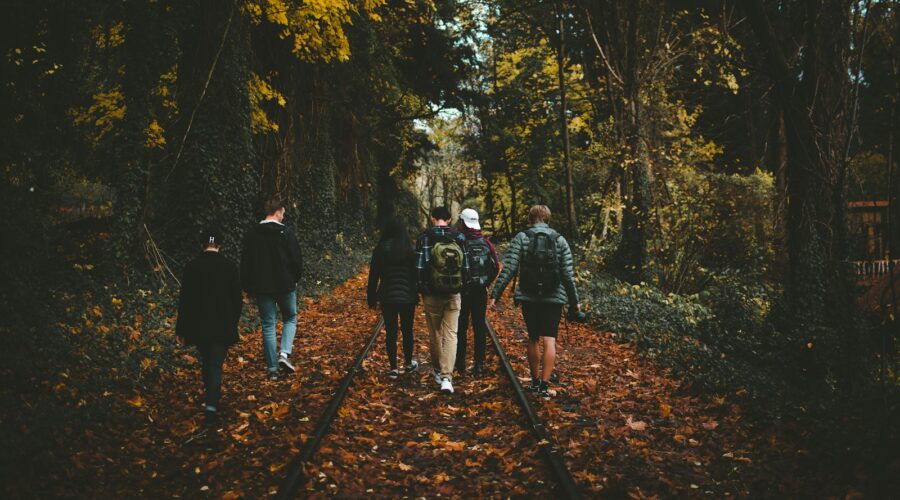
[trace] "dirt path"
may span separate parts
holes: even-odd
[[[131,406],[129,415],[123,415],[94,437],[96,442],[114,442],[117,452],[100,461],[90,448],[72,458],[78,470],[96,480],[78,487],[76,495],[118,492],[134,496],[256,498],[273,494],[284,475],[283,468],[307,438],[347,368],[366,341],[377,314],[364,306],[364,274],[344,283],[300,313],[294,358],[299,374],[273,383],[265,379],[259,328],[243,331],[243,340],[229,352],[226,363],[222,417],[218,427],[206,429],[200,407],[199,368],[177,370]],[[766,465],[765,437],[747,434],[738,404],[725,397],[695,397],[678,390],[678,383],[639,358],[634,348],[581,324],[560,328],[557,396],[548,401],[536,400],[538,412],[562,450],[575,479],[588,496],[750,496],[778,494],[777,479]],[[453,396],[440,395],[431,377],[426,332],[420,307],[415,323],[416,355],[422,365],[419,373],[393,381],[388,378],[383,333],[370,355],[308,471],[309,482],[300,489],[308,496],[524,496],[553,497],[555,485],[528,430],[498,365],[499,359],[489,350],[485,377],[457,380]],[[490,315],[518,374],[527,381],[524,328],[519,311],[506,304]],[[187,348],[177,355],[194,357]]]

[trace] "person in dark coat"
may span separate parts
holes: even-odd
[[[402,334],[402,342],[406,374],[418,370],[418,362],[413,357],[413,323],[415,306],[417,301],[417,276],[415,266],[416,254],[408,235],[406,227],[401,219],[393,218],[383,230],[380,239],[373,252],[370,265],[367,292],[367,302],[370,308],[374,308],[380,303],[385,323],[387,352],[390,365],[389,377],[395,379],[399,374],[397,364],[397,343],[398,321]]]
[[[499,272],[499,260],[494,246],[490,240],[482,235],[478,212],[469,207],[460,212],[457,227],[464,236],[470,265],[470,272],[468,282],[461,293],[461,304],[457,336],[457,350],[455,369],[460,376],[464,376],[466,371],[467,333],[470,316],[472,324],[474,345],[474,361],[473,374],[476,378],[482,375],[484,364],[487,334],[486,311],[488,303],[488,288]]]
[[[297,312],[297,283],[302,275],[303,265],[301,250],[293,231],[283,224],[286,204],[279,199],[268,201],[265,207],[266,218],[250,228],[245,238],[241,258],[241,278],[244,291],[255,300],[259,311],[267,370],[270,380],[277,380],[279,368],[287,372],[294,372],[296,367],[289,361],[296,332]],[[283,324],[280,348],[280,352],[276,352],[276,305],[280,312]]]
[[[180,294],[175,334],[184,344],[196,346],[200,354],[202,365],[202,376],[205,388],[205,411],[208,418],[216,414],[221,394],[223,366],[227,349],[239,340],[238,325],[242,307],[241,287],[237,266],[218,252],[223,238],[218,230],[208,230],[203,233],[203,252],[185,267]]]

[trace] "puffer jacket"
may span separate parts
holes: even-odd
[[[410,244],[408,253],[405,249],[397,250],[392,248],[390,242],[379,244],[373,252],[370,264],[367,291],[367,302],[372,308],[376,303],[387,304],[413,304],[417,302],[416,282],[417,276],[415,266],[416,255]]]
[[[577,292],[574,282],[574,262],[571,250],[566,240],[544,223],[539,223],[532,226],[533,231],[558,235],[556,240],[560,273],[560,283],[555,294],[544,297],[532,296],[524,292],[517,285],[514,296],[515,303],[525,302],[576,305],[579,301]],[[515,236],[504,254],[502,270],[492,290],[492,298],[498,300],[513,277],[518,273],[520,264],[531,243],[528,234],[523,231]]]

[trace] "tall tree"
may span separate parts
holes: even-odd
[[[851,0],[813,0],[793,3],[792,7],[799,9],[802,21],[801,39],[804,44],[802,55],[793,65],[784,53],[775,28],[763,0],[757,0],[747,5],[748,16],[761,46],[784,115],[787,150],[787,244],[789,260],[789,272],[785,290],[790,313],[790,326],[805,342],[797,346],[813,381],[827,387],[828,379],[835,379],[840,389],[850,390],[860,338],[853,321],[854,302],[843,262],[847,259],[848,247],[845,214],[846,163],[845,155],[850,119],[850,96],[849,65]],[[781,7],[772,6],[778,16]]]

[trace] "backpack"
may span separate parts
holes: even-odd
[[[494,269],[490,247],[483,237],[476,240],[466,240],[465,245],[469,257],[470,273],[469,283],[484,286],[488,285],[493,275]]]
[[[460,292],[463,287],[463,275],[462,271],[464,258],[463,250],[459,244],[449,237],[434,235],[438,238],[431,250],[431,256],[428,274],[433,291],[438,294],[452,294]]]
[[[548,297],[556,293],[561,281],[558,262],[557,245],[558,233],[553,232],[549,233],[528,230],[525,234],[529,236],[530,244],[524,253],[520,267],[520,287],[526,294],[538,297]]]

